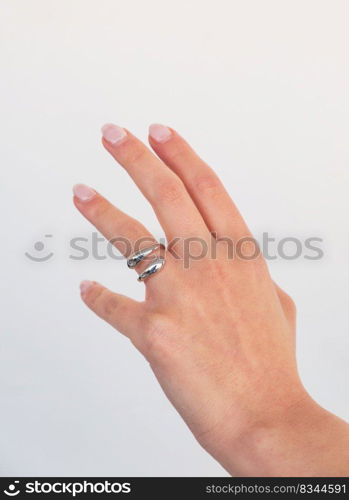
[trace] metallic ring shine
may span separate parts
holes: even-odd
[[[128,258],[127,262],[127,266],[131,269],[135,268],[142,260],[156,250],[164,246],[158,243],[143,249],[133,254]]]
[[[138,281],[143,281],[153,274],[157,273],[158,272],[164,267],[165,263],[165,259],[161,257],[156,257],[153,261],[138,277]]]

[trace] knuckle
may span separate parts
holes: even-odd
[[[117,296],[108,290],[103,287],[99,286],[95,286],[86,296],[85,301],[90,308],[99,316],[107,321],[111,319],[115,314],[116,310],[120,311],[121,305],[119,300]]]
[[[85,297],[85,302],[88,304],[91,309],[97,309],[99,304],[102,299],[103,293],[104,293],[104,289],[102,287],[94,285],[90,290],[89,290]]]
[[[110,209],[109,203],[104,200],[100,199],[99,200],[92,204],[89,208],[89,217],[94,220],[100,220],[107,216],[108,213]]]
[[[183,186],[181,182],[174,179],[167,179],[159,183],[156,194],[163,202],[168,203],[172,203],[183,199]]]
[[[261,251],[258,243],[256,239],[251,236],[246,236],[246,237],[239,239],[236,246],[236,253],[238,258],[243,261],[256,261],[260,260],[261,255]]]
[[[142,144],[132,140],[127,140],[122,147],[122,153],[123,161],[130,165],[140,163],[144,160],[144,157],[148,154],[146,147]]]
[[[221,191],[221,183],[219,179],[212,171],[208,173],[202,174],[196,177],[194,181],[194,185],[196,190],[200,192],[209,193],[213,196]]]
[[[186,157],[188,160],[188,149],[184,145],[177,143],[175,148],[173,148],[173,150],[168,152],[167,155],[168,158],[171,162],[176,163],[177,161],[184,160]]]
[[[124,237],[124,238],[129,240],[133,247],[133,242],[139,239],[144,237],[145,231],[142,225],[136,220],[131,218],[128,218],[124,220],[120,220],[118,227],[118,233]]]

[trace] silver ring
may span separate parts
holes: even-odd
[[[147,278],[153,274],[158,272],[164,267],[165,263],[165,259],[160,257],[158,257],[154,259],[154,260],[138,277],[138,281],[143,281]]]
[[[162,245],[158,243],[143,249],[133,254],[128,258],[127,263],[128,267],[132,269],[136,267],[143,259],[149,255],[154,251],[163,246],[164,245]]]

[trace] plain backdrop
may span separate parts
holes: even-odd
[[[1,130],[1,350],[0,475],[189,476],[227,475],[225,471],[200,448],[160,389],[146,361],[127,340],[90,312],[80,300],[78,286],[81,279],[94,279],[119,292],[141,299],[144,289],[120,259],[72,259],[71,238],[86,237],[85,247],[91,251],[93,227],[73,208],[71,186],[79,181],[93,186],[123,210],[138,218],[159,237],[163,235],[151,209],[123,170],[105,152],[100,143],[100,126],[109,121],[126,127],[146,141],[148,124],[156,121],[176,128],[218,172],[258,239],[264,231],[276,239],[322,237],[323,259],[274,260],[269,263],[273,278],[292,295],[298,306],[298,331],[297,346],[300,372],[306,388],[321,405],[345,418],[349,418],[348,365],[348,266],[349,98],[348,27],[349,3],[345,0],[175,0],[54,0],[0,0]],[[44,263],[30,260],[24,253],[40,258],[54,252]],[[100,252],[105,256],[105,244],[100,242]]]

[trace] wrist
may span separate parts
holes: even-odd
[[[334,443],[335,435],[339,435],[340,440],[343,435],[343,425],[348,426],[344,422],[319,406],[308,394],[304,393],[303,397],[293,405],[286,405],[282,410],[279,406],[277,411],[250,424],[240,433],[227,435],[220,440],[219,453],[215,455],[218,460],[232,475],[241,476],[324,476],[337,475],[328,470],[323,470],[323,464],[331,463],[331,452],[333,446],[343,448],[335,452],[341,457],[347,454],[344,443]],[[324,454],[329,454],[328,460],[324,460]],[[334,470],[338,472],[338,463]]]

